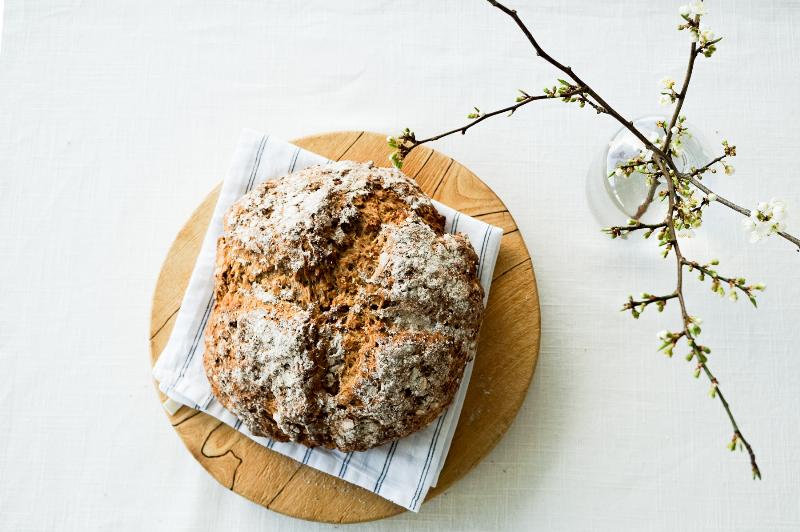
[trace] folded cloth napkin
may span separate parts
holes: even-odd
[[[346,453],[324,448],[310,448],[296,443],[278,442],[271,439],[252,435],[242,423],[213,397],[203,366],[204,329],[213,307],[213,295],[216,243],[222,232],[223,215],[232,204],[259,183],[314,165],[328,163],[327,159],[266,134],[245,129],[242,134],[230,168],[225,180],[170,338],[153,371],[161,391],[169,397],[164,406],[174,412],[182,404],[214,416],[258,443],[309,466],[362,487],[412,511],[417,512],[430,487],[435,486],[454,433],[474,363],[468,363],[457,395],[450,407],[427,428],[400,440],[367,451]],[[480,258],[479,275],[487,300],[502,235],[502,230],[434,202],[435,207],[446,217],[446,231],[466,234]]]

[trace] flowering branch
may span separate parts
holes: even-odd
[[[561,88],[545,89],[545,95],[532,96],[521,90],[515,104],[487,113],[482,113],[477,107],[466,116],[473,121],[465,125],[435,136],[420,140],[416,139],[414,133],[407,128],[397,137],[389,137],[387,141],[390,147],[396,150],[390,158],[396,167],[400,168],[406,156],[416,147],[458,133],[464,135],[467,131],[481,122],[494,116],[508,113],[508,117],[513,115],[516,110],[532,102],[550,99],[559,98],[565,101],[586,101],[585,96],[582,95],[583,89],[563,82]]]
[[[728,157],[728,154],[724,153],[721,155],[716,157],[709,162],[701,168],[692,170],[689,174],[690,179],[703,174],[708,171],[716,174],[716,169],[713,168],[713,166]],[[733,146],[735,156],[735,145],[734,148]],[[728,166],[727,168],[732,168]]]
[[[709,368],[707,362],[711,349],[696,342],[696,336],[700,334],[698,319],[688,314],[683,291],[683,272],[685,265],[694,263],[686,260],[682,254],[675,230],[674,215],[676,203],[681,202],[672,179],[667,179],[668,189],[669,207],[667,215],[667,220],[672,237],[677,270],[677,284],[676,291],[683,321],[683,329],[679,336],[685,338],[691,350],[686,357],[687,361],[696,360],[695,378],[698,378],[701,371],[705,374],[711,384],[709,393],[712,398],[718,397],[733,428],[733,436],[729,446],[730,451],[742,446],[746,448],[750,461],[753,478],[761,479],[761,472],[756,460],[755,454],[750,444],[743,435],[733,414],[729,404],[719,387],[719,382]],[[755,306],[755,300],[751,295],[751,300]],[[670,357],[672,352],[670,347]]]
[[[752,231],[757,230],[765,225],[758,226],[756,221],[769,222],[772,218],[759,213],[769,208],[769,203],[763,203],[759,204],[759,208],[754,212],[749,209],[740,206],[724,198],[713,192],[695,177],[688,178],[691,184],[705,193],[716,201],[737,212],[747,217],[743,222],[744,229]],[[782,229],[783,225],[782,221],[785,217],[785,208],[780,200],[772,200],[773,206],[780,206],[778,218],[774,224],[770,226],[765,226],[772,228],[775,234],[793,243],[798,248],[797,251],[800,252],[800,238],[788,233]],[[756,241],[770,233],[761,236]],[[767,218],[762,221],[761,218]]]
[[[537,55],[567,76],[569,81],[560,79],[560,85],[545,89],[543,95],[533,96],[521,91],[516,104],[488,113],[482,113],[477,109],[467,117],[473,121],[466,125],[423,140],[417,140],[413,132],[407,128],[397,137],[389,137],[388,143],[395,150],[390,157],[397,167],[401,167],[404,159],[417,146],[457,133],[465,134],[468,129],[489,118],[504,113],[512,114],[516,109],[533,101],[558,98],[565,102],[591,107],[599,114],[608,114],[634,135],[642,144],[641,152],[617,167],[610,175],[626,178],[634,174],[644,175],[650,185],[647,198],[627,225],[610,227],[602,230],[612,238],[624,237],[640,230],[646,239],[656,232],[663,258],[673,254],[676,266],[676,287],[674,292],[660,296],[644,293],[640,299],[629,297],[621,310],[630,311],[635,319],[651,304],[661,312],[670,300],[678,300],[683,325],[678,332],[663,331],[657,336],[662,343],[660,350],[671,356],[680,341],[684,341],[690,350],[685,359],[696,362],[694,377],[704,374],[711,384],[710,396],[719,398],[733,429],[733,436],[727,447],[747,450],[754,478],[762,478],[753,449],[742,433],[727,400],[719,388],[719,382],[708,366],[708,355],[712,350],[696,341],[701,332],[700,319],[688,313],[683,288],[684,271],[697,271],[700,281],[711,278],[711,290],[721,295],[726,295],[735,301],[741,292],[756,306],[755,292],[765,290],[762,284],[748,284],[744,278],[720,276],[713,267],[717,265],[717,261],[701,264],[684,256],[678,238],[691,235],[702,225],[703,210],[713,203],[719,203],[745,216],[743,226],[750,234],[753,242],[774,234],[791,242],[800,249],[800,239],[785,231],[785,205],[779,200],[761,203],[752,211],[716,194],[702,182],[704,175],[718,172],[720,165],[726,176],[735,173],[727,158],[736,156],[736,147],[722,141],[723,153],[699,168],[680,169],[673,158],[682,155],[684,138],[689,135],[682,112],[698,56],[712,57],[720,40],[701,20],[706,13],[702,0],[695,0],[679,9],[682,22],[677,29],[689,32],[692,41],[685,75],[679,91],[675,89],[676,82],[669,78],[662,79],[661,104],[675,105],[669,121],[658,121],[657,126],[663,134],[646,137],[633,123],[618,112],[570,67],[556,60],[541,47],[516,11],[495,0],[486,1],[510,17],[523,33]],[[638,221],[657,196],[669,204],[663,222],[646,224]],[[657,193],[658,187],[664,182],[667,188]]]
[[[647,224],[639,222],[632,218],[627,226],[614,226],[606,228],[602,230],[612,238],[624,237],[633,232],[640,230],[646,230],[643,237],[649,238],[655,229],[662,229],[666,227],[668,223],[664,222],[653,224]]]
[[[690,57],[687,68],[684,81],[680,92],[675,94],[676,105],[666,133],[665,145],[669,147],[673,132],[673,129],[676,125],[680,115],[686,96],[693,72],[695,61],[699,52],[695,42],[691,42]]]
[[[737,290],[742,292],[746,296],[753,305],[757,307],[757,303],[754,291],[763,291],[766,287],[761,283],[750,285],[746,284],[746,279],[741,277],[735,278],[722,276],[709,267],[719,264],[715,259],[706,265],[701,265],[695,261],[688,260],[683,258],[681,263],[691,271],[695,270],[699,271],[698,279],[703,282],[707,276],[712,279],[711,290],[721,296],[725,296],[725,292],[723,284],[727,284],[730,290],[728,293],[729,298],[734,301],[738,300],[738,294]]]
[[[623,306],[621,310],[626,311],[630,310],[633,317],[636,319],[644,312],[645,308],[651,304],[655,304],[659,312],[662,312],[666,305],[667,301],[678,298],[679,294],[677,291],[667,295],[655,296],[644,292],[641,300],[635,300],[631,295],[628,300]]]

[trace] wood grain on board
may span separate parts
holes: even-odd
[[[403,171],[415,178],[425,192],[437,200],[474,217],[503,228],[504,233],[480,337],[478,352],[464,405],[446,462],[437,486],[429,491],[428,500],[443,492],[484,458],[508,429],[523,401],[535,369],[539,349],[540,327],[538,294],[531,260],[515,222],[500,199],[470,171],[452,159],[424,146],[411,152]],[[169,419],[182,441],[198,462],[223,486],[271,510],[307,520],[341,523],[377,520],[406,510],[364,489],[311,468],[261,446],[212,417],[183,406]],[[220,190],[218,185],[198,207],[178,234],[162,267],[154,295],[151,322],[151,363],[155,363],[168,340]],[[364,132],[337,132],[306,137],[293,142],[297,145],[331,159],[371,160],[382,166],[389,166],[385,136]]]

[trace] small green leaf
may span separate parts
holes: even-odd
[[[394,152],[390,155],[390,159],[392,163],[396,168],[401,169],[403,164],[403,161],[399,154],[399,152]]]

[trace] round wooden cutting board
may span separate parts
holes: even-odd
[[[424,146],[414,149],[402,170],[417,181],[423,190],[433,198],[462,212],[502,228],[504,232],[469,388],[454,438],[437,486],[428,492],[428,499],[440,494],[474,467],[496,444],[511,424],[526,395],[537,361],[540,336],[540,316],[537,289],[531,260],[513,219],[500,199],[470,171],[450,158]],[[216,419],[187,407],[183,407],[168,419],[197,461],[223,486],[271,510],[308,520],[341,523],[375,520],[401,513],[404,509],[366,490],[303,465],[257,444]],[[177,236],[163,265],[154,295],[151,322],[151,358],[154,365],[168,339],[219,193],[218,185],[198,207]],[[385,136],[362,132],[338,132],[307,137],[294,141],[296,145],[331,159],[372,160],[381,165],[389,166]]]

